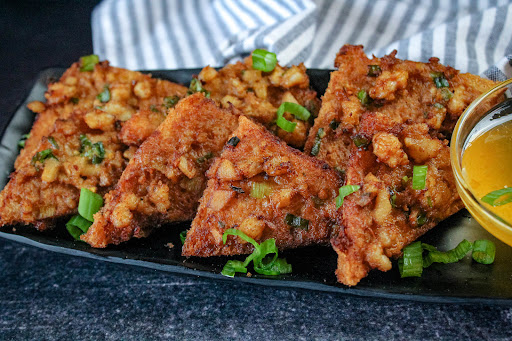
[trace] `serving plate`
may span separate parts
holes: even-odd
[[[0,228],[0,237],[52,251],[106,261],[127,264],[176,273],[212,278],[247,282],[255,284],[343,293],[362,296],[432,302],[442,302],[504,304],[512,304],[512,248],[499,241],[483,229],[465,209],[441,223],[420,239],[425,242],[437,246],[441,251],[453,248],[464,238],[469,240],[488,239],[496,243],[496,259],[493,265],[484,265],[473,262],[469,256],[454,264],[435,264],[424,270],[422,278],[400,278],[395,261],[393,269],[385,273],[374,270],[355,287],[350,288],[337,283],[334,273],[337,257],[330,247],[315,246],[281,252],[280,256],[285,257],[293,267],[293,274],[272,277],[254,274],[250,277],[238,275],[233,279],[222,276],[220,272],[228,257],[196,258],[181,258],[180,232],[190,227],[190,223],[169,225],[158,230],[148,238],[133,240],[118,246],[110,246],[105,249],[95,249],[82,242],[74,241],[65,228],[63,220],[54,230],[41,233],[30,227],[17,226]],[[0,127],[7,127],[1,132],[0,159],[0,188],[4,187],[19,151],[17,143],[21,136],[29,131],[35,115],[26,108],[27,103],[34,100],[44,100],[44,94],[48,83],[58,79],[65,69],[51,68],[41,72],[35,81],[28,97],[14,113],[0,116]],[[150,71],[153,76],[185,84],[195,75],[199,73],[200,69]],[[330,70],[308,69],[312,87],[320,94],[324,93],[329,80]]]

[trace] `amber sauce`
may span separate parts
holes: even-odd
[[[466,148],[463,154],[462,161],[462,172],[472,191],[475,196],[480,199],[490,192],[507,187],[512,187],[512,120],[509,120],[491,129],[474,139]],[[488,209],[510,224],[512,224],[512,203],[494,207],[486,203],[483,203]]]

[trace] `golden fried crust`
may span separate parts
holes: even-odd
[[[329,85],[323,98],[319,116],[309,134],[305,149],[305,153],[311,153],[320,128],[324,129],[325,135],[321,140],[317,157],[325,161],[330,165],[342,171],[346,170],[352,143],[351,137],[357,136],[361,117],[365,112],[379,112],[398,125],[407,122],[425,123],[440,138],[449,138],[458,118],[469,104],[484,91],[492,87],[496,83],[468,74],[461,74],[453,68],[441,65],[436,58],[431,58],[429,63],[414,62],[395,58],[396,51],[386,57],[369,59],[364,53],[362,46],[345,45],[340,50],[336,58],[335,64],[338,70],[331,73]],[[450,86],[437,88],[433,77],[436,73],[442,73]],[[368,95],[368,103],[363,105],[357,94],[362,91]],[[376,67],[372,73],[372,65]]]
[[[171,109],[166,119],[140,147],[126,168],[115,189],[106,195],[104,208],[94,216],[94,222],[82,239],[95,247],[105,247],[109,244],[118,244],[133,237],[144,237],[154,228],[166,223],[191,220],[195,214],[199,199],[206,185],[206,178],[204,174],[213,160],[220,152],[231,132],[235,130],[238,124],[238,116],[234,108],[222,109],[199,93],[187,97],[179,102],[175,109]]]
[[[58,82],[50,84],[45,95],[47,103],[33,102],[28,105],[30,109],[38,114],[25,145],[15,163],[15,170],[30,161],[35,152],[41,138],[48,135],[57,119],[67,119],[74,110],[89,111],[96,107],[101,107],[104,112],[112,116],[114,120],[127,125],[126,132],[121,137],[126,139],[125,144],[134,144],[149,136],[145,130],[141,131],[142,135],[138,133],[138,127],[152,123],[153,116],[144,116],[145,122],[138,119],[136,124],[130,123],[130,117],[140,109],[162,108],[164,98],[168,96],[175,96],[183,97],[188,89],[180,85],[163,80],[154,79],[149,75],[109,66],[109,62],[105,61],[95,65],[94,71],[88,72],[80,72],[80,62],[74,63],[62,76]],[[101,103],[97,96],[108,86],[111,94],[111,99],[106,103]],[[165,110],[161,110],[160,114],[163,118]]]
[[[88,124],[88,118],[95,117],[95,123],[102,114],[97,109],[91,112],[74,111],[68,119],[58,119],[54,124],[47,137],[41,138],[39,145],[34,151],[34,157],[19,168],[12,174],[9,182],[0,194],[0,225],[8,225],[17,223],[26,224],[35,224],[38,229],[42,230],[51,226],[51,222],[57,218],[75,213],[77,208],[80,188],[87,188],[102,195],[115,184],[120,176],[126,162],[122,155],[124,146],[117,137],[113,122],[109,124],[104,122],[101,129],[91,129]],[[105,151],[104,158],[100,163],[93,164],[91,158],[81,155],[81,145],[80,138],[83,134],[92,143],[102,143]],[[43,160],[37,161],[38,153],[50,149],[54,157],[49,157]]]
[[[238,128],[232,135],[240,140],[235,146],[228,143],[207,173],[209,179],[196,216],[188,233],[183,249],[183,256],[194,256],[233,255],[253,252],[252,245],[243,241],[237,237],[229,236],[225,245],[222,241],[222,235],[227,228],[239,229],[258,242],[275,237],[277,246],[281,249],[291,248],[318,243],[327,243],[335,220],[330,218],[335,210],[334,199],[341,184],[340,176],[323,162],[315,158],[309,157],[287,145],[258,124],[242,116]],[[286,214],[293,214],[309,221],[308,229],[289,226],[285,221]],[[267,184],[269,191],[264,198],[255,198],[250,194],[254,184]]]
[[[338,267],[336,274],[339,282],[348,285],[356,285],[372,268],[387,272],[391,267],[390,258],[399,256],[403,248],[440,222],[464,207],[456,191],[454,176],[451,169],[448,141],[439,139],[429,133],[429,126],[425,123],[416,123],[396,124],[387,116],[368,113],[362,116],[359,133],[372,142],[364,149],[353,146],[346,174],[346,184],[360,185],[361,189],[345,198],[337,223],[342,227],[332,238],[331,243],[338,255]],[[428,165],[425,190],[415,190],[412,187],[413,165]]]
[[[301,121],[286,112],[285,117],[289,120],[297,123],[295,131],[290,133],[279,128],[275,125],[277,108],[284,102],[294,102],[306,107],[311,113],[313,117],[317,116],[320,105],[316,92],[309,88],[309,78],[306,73],[306,67],[302,64],[289,67],[282,67],[278,64],[272,72],[266,73],[252,68],[252,58],[248,57],[242,62],[228,65],[218,71],[208,66],[203,69],[198,77],[204,86],[211,94],[211,98],[226,107],[232,104],[244,114],[267,127],[271,132],[285,140],[288,144],[298,148],[302,148],[306,140],[312,121]]]

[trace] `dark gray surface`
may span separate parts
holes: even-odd
[[[2,276],[0,294],[0,337],[4,339],[95,339],[104,340],[176,339],[187,340],[246,339],[285,340],[338,339],[342,340],[381,339],[457,339],[476,340],[512,338],[512,308],[480,305],[468,306],[451,304],[443,305],[363,298],[302,290],[278,289],[232,282],[215,281],[102,262],[58,254],[0,239],[0,272]]]

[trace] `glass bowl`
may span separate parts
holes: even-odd
[[[450,147],[452,168],[454,173],[457,189],[462,200],[468,210],[475,219],[489,232],[502,241],[512,246],[512,226],[489,210],[472,192],[464,173],[462,170],[462,157],[468,144],[483,133],[508,120],[512,120],[512,100],[511,95],[512,83],[512,79],[502,82],[483,94],[470,104],[459,119],[456,125],[452,135]]]

